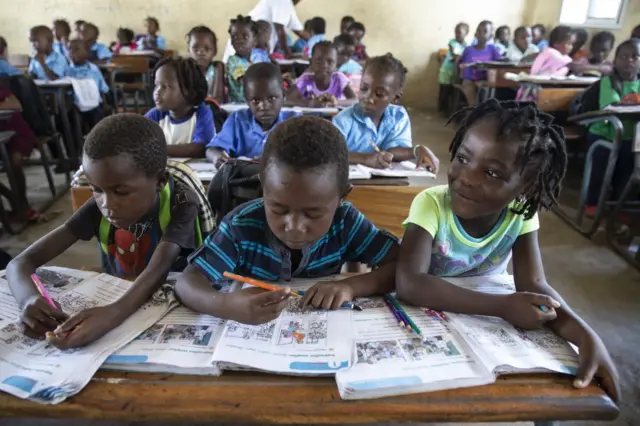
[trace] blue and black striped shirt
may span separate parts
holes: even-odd
[[[239,206],[227,215],[213,234],[208,237],[203,245],[189,257],[189,262],[197,267],[213,282],[221,281],[223,272],[227,271],[268,281],[291,280],[292,277],[309,278],[321,277],[339,273],[345,262],[357,262],[375,266],[383,260],[392,247],[398,245],[398,239],[386,231],[377,229],[365,216],[349,203],[343,201],[337,209],[329,231],[320,239],[312,245],[302,249],[302,257],[296,269],[292,271],[291,258],[291,250],[278,240],[268,227],[263,199],[257,199]]]

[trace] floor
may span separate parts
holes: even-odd
[[[542,213],[541,218],[540,242],[548,280],[583,318],[597,330],[608,347],[620,373],[623,396],[620,406],[620,416],[615,422],[602,424],[621,426],[640,425],[640,301],[640,274],[615,254],[597,237],[595,242],[584,238],[551,213]],[[439,183],[446,183],[446,170],[448,163],[448,147],[454,130],[444,127],[444,122],[439,116],[412,112],[414,142],[429,145],[441,160],[441,169],[438,179]],[[30,227],[19,235],[0,238],[0,247],[15,255],[43,234],[64,223],[65,218],[71,214],[70,198],[68,194],[52,206],[48,211],[59,211],[60,215],[50,223]],[[80,242],[57,259],[54,264],[72,267],[97,265],[97,247],[95,242]],[[55,421],[0,419],[0,426],[126,426],[134,423]],[[38,183],[30,174],[29,188],[38,188],[42,186],[43,176]],[[569,422],[568,425],[597,425],[601,423]]]

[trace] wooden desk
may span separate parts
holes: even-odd
[[[378,227],[385,229],[397,236],[402,237],[404,231],[401,225],[408,215],[413,198],[420,192],[426,188],[434,185],[434,180],[427,178],[411,178],[409,186],[354,185],[353,189],[347,199]],[[75,211],[89,199],[92,195],[90,187],[71,187],[72,206]]]
[[[556,375],[522,375],[500,378],[495,384],[484,386],[369,400],[349,401],[341,400],[333,378],[311,378],[272,376],[255,373],[226,372],[220,377],[204,377],[133,373],[100,372],[79,394],[58,405],[43,405],[22,400],[6,394],[0,394],[0,412],[5,417],[103,419],[129,421],[178,421],[188,424],[203,422],[234,422],[261,424],[324,424],[453,422],[534,421],[541,425],[553,420],[614,420],[618,414],[618,408],[602,390],[594,385],[582,390],[571,388],[572,377]]]
[[[541,87],[537,93],[537,103],[540,110],[546,112],[552,112],[569,111],[572,101],[585,89],[574,87],[570,88],[570,87],[561,88],[555,87]]]

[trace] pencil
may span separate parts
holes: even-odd
[[[234,280],[238,281],[258,287],[267,290],[274,291],[278,291],[283,288],[270,284],[264,282],[225,271],[223,274],[224,277]],[[297,297],[302,297],[300,294],[292,290],[290,294]]]
[[[377,153],[381,152],[378,146],[374,143],[373,139],[370,139],[369,141],[372,146]]]
[[[403,319],[400,314],[395,308],[385,295],[384,294],[383,299],[383,300],[398,322],[399,325],[403,328],[405,328],[405,324]]]
[[[58,309],[58,308],[51,298],[39,279],[38,277],[35,273],[31,275],[31,278],[42,297],[46,299],[49,304],[56,309]]]
[[[404,310],[393,296],[389,295],[388,294],[389,300],[407,320],[412,329],[419,335],[422,336],[422,333],[418,326],[415,324],[408,314]]]

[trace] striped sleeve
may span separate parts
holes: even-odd
[[[239,247],[235,239],[227,222],[223,221],[220,225],[205,241],[202,246],[195,251],[189,258],[189,263],[200,269],[207,277],[211,281],[215,283],[223,279],[223,274],[225,271],[234,272],[238,263],[239,251]]]
[[[344,231],[346,234],[346,246],[345,261],[364,263],[373,266],[379,264],[385,257],[392,247],[397,246],[398,242],[397,238],[386,231],[379,229],[354,207],[347,203],[347,208],[344,217]]]

